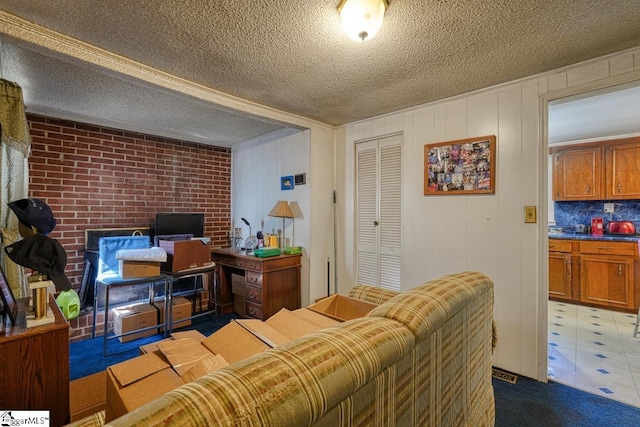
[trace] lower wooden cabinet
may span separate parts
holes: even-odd
[[[549,296],[557,299],[568,300],[573,300],[572,269],[572,241],[568,240],[560,240],[554,239],[549,241]]]
[[[608,307],[614,307],[630,309],[634,309],[634,266],[635,262],[632,257],[586,254],[588,255],[580,255],[581,272],[580,281],[580,302],[602,305]]]
[[[640,267],[637,242],[586,241],[551,239],[549,243],[549,297],[553,299],[623,310],[635,311],[640,303],[640,292],[636,289],[640,284]]]
[[[10,410],[49,410],[49,426],[62,426],[70,422],[69,388],[69,326],[54,298],[49,296],[49,307],[56,321],[44,325],[27,328],[21,322],[7,326],[0,338],[0,413]],[[7,421],[1,425],[24,425]],[[42,424],[35,421],[27,425]]]

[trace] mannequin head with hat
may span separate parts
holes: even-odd
[[[65,274],[65,269],[67,261],[66,253],[58,241],[50,238],[42,234],[36,233],[6,247],[5,251],[11,260],[18,264],[47,275],[54,283],[57,288],[61,290],[68,290],[72,287],[71,283]]]
[[[19,221],[19,231],[23,239],[4,248],[9,258],[17,264],[47,275],[54,283],[58,289],[65,291],[71,289],[71,283],[64,273],[67,260],[66,254],[63,248],[57,240],[52,239],[47,236],[56,226],[56,221],[50,208],[46,203],[39,199],[30,198],[18,200],[8,203],[9,208],[15,213]]]
[[[27,237],[35,233],[39,233],[47,236],[56,226],[56,220],[51,209],[46,203],[39,199],[32,198],[18,200],[8,203],[9,208],[15,213],[19,221],[19,232],[23,237]]]

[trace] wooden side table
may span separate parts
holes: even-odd
[[[61,426],[70,422],[69,391],[69,326],[53,297],[49,296],[49,305],[55,317],[55,322],[27,329],[24,325],[23,309],[15,325],[9,325],[0,336],[0,404],[1,409],[30,410],[50,410],[50,426]]]

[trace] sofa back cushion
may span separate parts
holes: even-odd
[[[410,290],[395,296],[371,311],[367,316],[374,317],[383,317],[395,320],[407,326],[414,334],[417,340],[421,341],[442,325],[446,321],[484,293],[489,312],[493,311],[493,283],[489,277],[479,272],[463,272],[448,275],[432,280]]]
[[[357,285],[351,289],[349,293],[349,297],[358,299],[367,302],[375,304],[380,304],[387,301],[392,298],[398,295],[399,292],[392,291],[380,288],[367,285]]]
[[[153,402],[114,421],[113,426],[158,425],[168,420],[181,420],[186,425],[206,425],[213,422],[220,426],[257,425],[263,426],[308,425],[320,419],[325,413],[368,383],[381,372],[405,357],[414,348],[414,337],[406,327],[390,319],[374,318],[360,318],[310,334],[284,345],[253,356],[179,387]]]

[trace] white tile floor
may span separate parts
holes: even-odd
[[[640,408],[640,334],[634,339],[633,334],[636,315],[553,301],[549,301],[548,312],[548,371],[549,379],[582,390],[635,406]]]

